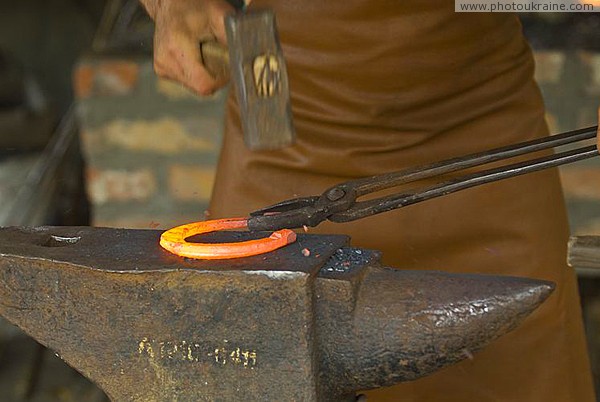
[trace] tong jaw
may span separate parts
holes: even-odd
[[[345,191],[339,186],[335,186],[328,190],[320,196],[303,197],[281,202],[259,210],[252,212],[248,221],[248,230],[253,231],[276,230],[287,228],[299,228],[305,226],[313,227],[328,219],[333,214],[345,211],[355,203],[356,197],[352,192]]]

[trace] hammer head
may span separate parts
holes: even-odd
[[[246,146],[253,150],[265,150],[281,148],[292,144],[295,138],[291,112],[287,71],[277,33],[275,17],[271,10],[238,13],[228,16],[225,21],[232,79],[237,95]]]

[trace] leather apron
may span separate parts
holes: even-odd
[[[297,139],[296,145],[280,151],[248,152],[243,142],[235,96],[230,96],[225,136],[210,210],[213,218],[243,216],[255,209],[292,197],[318,194],[338,182],[398,170],[547,135],[542,100],[533,79],[533,60],[516,15],[500,13],[455,13],[452,0],[386,0],[254,0],[250,7],[272,7],[275,11],[289,75]],[[367,393],[370,401],[455,401],[592,402],[594,398],[574,272],[565,265],[568,231],[566,215],[557,171],[549,170],[471,189],[387,213],[346,224],[325,223],[309,232],[349,234],[355,246],[382,250],[384,264],[402,269],[420,269],[522,276],[552,280],[558,289],[525,323],[472,358],[422,379]]]

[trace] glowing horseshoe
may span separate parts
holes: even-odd
[[[168,251],[182,257],[198,259],[228,259],[252,256],[269,252],[293,243],[296,239],[296,233],[289,229],[284,229],[273,232],[269,237],[253,240],[231,243],[197,243],[187,242],[186,239],[194,235],[221,230],[234,229],[247,229],[247,218],[231,218],[190,223],[173,228],[162,233],[159,244]]]

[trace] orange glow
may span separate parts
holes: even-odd
[[[196,222],[182,225],[163,232],[160,239],[160,245],[168,251],[182,257],[198,259],[226,259],[246,257],[266,253],[293,243],[296,239],[296,234],[292,230],[284,229],[273,232],[268,238],[231,243],[195,243],[187,242],[186,239],[194,235],[221,230],[236,229],[247,229],[247,218],[231,218],[226,219]]]

